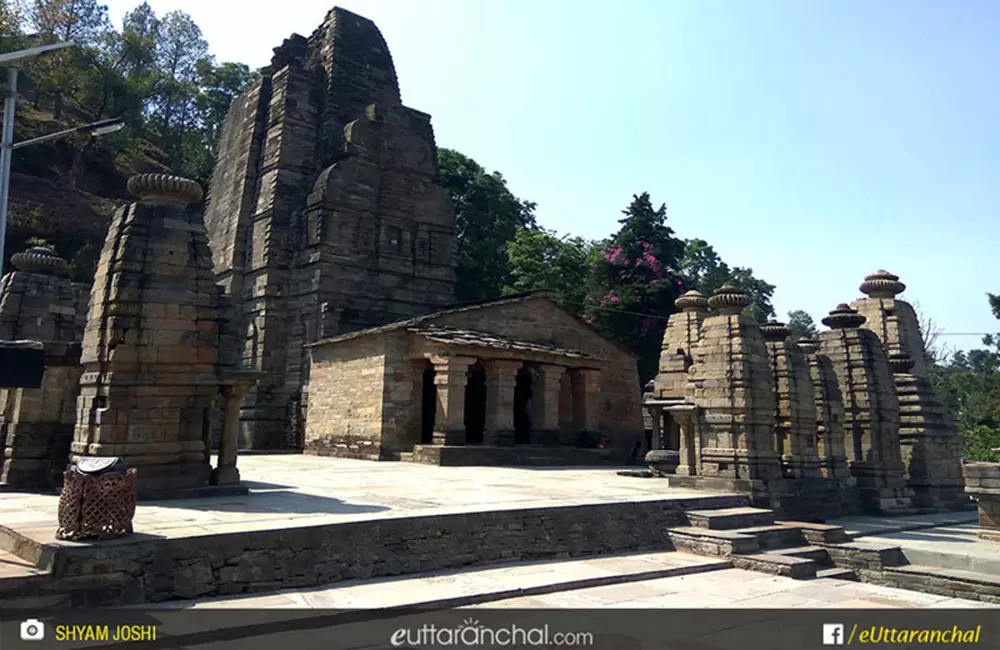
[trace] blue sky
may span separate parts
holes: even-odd
[[[453,148],[504,174],[514,194],[538,202],[537,218],[546,228],[595,239],[609,235],[632,195],[645,191],[668,206],[671,224],[680,237],[706,239],[730,265],[747,266],[776,286],[775,305],[782,317],[789,309],[805,309],[819,319],[838,303],[859,297],[857,286],[868,272],[885,267],[911,286],[905,295],[949,333],[1000,331],[986,304],[986,291],[1000,292],[995,252],[1000,242],[1000,5],[994,1],[932,2],[928,0],[635,0],[601,4],[579,0],[339,0],[339,5],[375,20],[390,44],[406,105],[431,113],[439,146]],[[265,66],[273,48],[293,32],[309,35],[335,0],[285,0],[281,3],[226,0],[150,0],[158,13],[180,8],[197,20],[218,59]],[[137,1],[113,0],[109,4],[115,21]],[[947,337],[953,347],[976,346],[978,337]]]

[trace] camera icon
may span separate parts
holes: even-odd
[[[43,640],[45,636],[44,624],[40,621],[36,619],[27,619],[20,624],[20,636],[22,640],[29,641],[36,641]]]

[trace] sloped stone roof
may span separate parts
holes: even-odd
[[[472,330],[432,326],[406,328],[409,331],[434,342],[450,345],[480,347],[499,350],[530,352],[536,352],[580,359],[593,359],[597,358],[580,351],[543,343],[518,340],[491,333]]]

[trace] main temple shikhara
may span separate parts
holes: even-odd
[[[830,328],[814,340],[791,341],[789,329],[780,323],[759,324],[743,313],[750,299],[733,286],[725,285],[708,298],[693,290],[677,300],[678,313],[670,318],[664,339],[659,372],[644,403],[651,414],[656,448],[676,453],[653,453],[650,460],[670,477],[671,485],[751,493],[759,505],[799,518],[829,517],[854,512],[889,513],[958,508],[969,502],[964,490],[960,444],[953,424],[928,382],[919,322],[912,306],[896,297],[906,288],[896,276],[881,270],[867,277],[860,287],[866,298],[837,306],[822,322]]]

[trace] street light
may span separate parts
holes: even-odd
[[[0,55],[0,66],[8,67],[8,86],[5,100],[2,133],[0,140],[0,277],[3,277],[3,264],[5,252],[5,245],[11,163],[14,146],[13,139],[17,94],[18,73],[21,66],[44,54],[74,46],[74,41],[63,42],[7,53]]]
[[[15,150],[32,145],[61,138],[74,133],[88,133],[93,137],[99,137],[120,131],[125,125],[121,118],[113,118],[104,120],[41,136],[13,144],[10,149]]]

